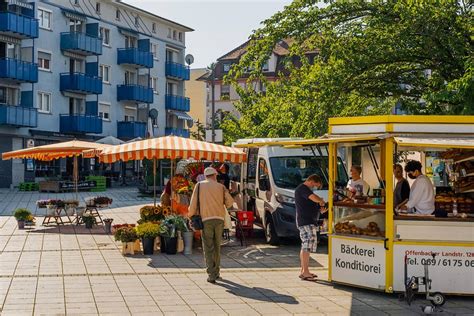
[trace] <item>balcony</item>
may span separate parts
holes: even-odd
[[[61,114],[60,117],[60,132],[63,133],[75,134],[92,133],[98,134],[102,133],[102,119],[98,116],[93,115],[75,114],[71,115],[67,114]]]
[[[153,103],[153,89],[145,86],[137,85],[117,85],[117,101],[129,101],[145,103]]]
[[[60,73],[60,91],[64,91],[71,92],[87,94],[102,94],[102,79],[99,77],[88,75],[84,73]]]
[[[120,48],[117,50],[118,54],[117,62],[120,66],[121,64],[127,65],[138,66],[146,68],[153,68],[153,54],[150,52],[140,50],[137,48]]]
[[[144,122],[130,121],[120,121],[118,122],[117,123],[117,136],[118,138],[127,139],[133,139],[138,137],[143,138],[145,138],[146,134],[146,123]]]
[[[189,80],[190,78],[190,72],[189,68],[182,64],[171,62],[166,62],[166,67],[165,72],[166,76],[182,80]]]
[[[63,32],[60,36],[60,48],[64,51],[68,51],[84,55],[102,55],[102,42],[101,38],[86,34],[87,33],[73,32]]]
[[[189,112],[190,110],[190,99],[185,97],[174,95],[167,94],[166,96],[165,103],[165,108],[169,110],[176,110],[180,111]]]
[[[190,131],[186,129],[176,128],[171,128],[167,127],[166,129],[165,127],[165,135],[167,136],[171,135],[176,136],[187,138],[191,137],[190,136]]]
[[[25,82],[34,83],[38,81],[38,65],[34,63],[23,61],[17,59],[7,58],[0,58],[0,78],[9,79],[19,82]]]
[[[0,12],[0,32],[7,35],[14,37],[23,39],[32,38],[38,38],[38,22],[35,18],[23,15],[17,14],[13,12]]]
[[[17,127],[37,127],[37,119],[38,121],[37,113],[37,109],[30,107],[14,106],[10,105],[0,104],[0,125],[7,125]]]

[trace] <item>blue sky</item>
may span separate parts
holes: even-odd
[[[253,29],[258,28],[261,22],[292,2],[288,0],[243,0],[239,1],[229,0],[200,1],[196,0],[125,0],[131,4],[137,6],[158,15],[193,28],[195,31],[187,34],[186,43],[186,53],[193,54],[195,61],[191,68],[201,68],[205,67],[218,58],[247,40]]]

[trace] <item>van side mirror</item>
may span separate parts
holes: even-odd
[[[267,191],[271,188],[269,179],[268,175],[261,175],[259,178],[259,189],[263,191]]]

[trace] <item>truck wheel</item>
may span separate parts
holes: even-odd
[[[273,220],[271,215],[267,215],[265,225],[265,232],[266,242],[271,245],[279,245],[279,238],[276,233],[276,230],[274,226]]]
[[[441,293],[439,292],[437,292],[433,294],[431,300],[433,305],[436,306],[443,306],[446,300],[444,295]]]

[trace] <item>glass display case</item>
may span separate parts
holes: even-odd
[[[334,202],[333,231],[336,235],[346,235],[373,238],[385,238],[385,205],[381,204],[376,205],[341,202]]]

